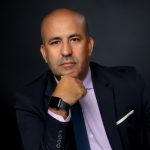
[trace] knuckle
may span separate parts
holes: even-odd
[[[86,92],[84,88],[81,88],[79,93],[81,98],[83,96],[84,96]]]

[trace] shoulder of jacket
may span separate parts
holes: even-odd
[[[140,79],[141,78],[141,74],[140,76],[139,72],[137,72],[136,68],[132,66],[103,66],[96,63],[93,63],[92,61],[91,66],[92,70],[94,73],[92,74],[98,74],[96,75],[101,76],[101,74],[107,78],[114,81],[118,81],[121,80],[119,81],[124,82],[128,80],[129,82],[129,80],[132,81],[130,80],[136,81]]]
[[[94,66],[94,69],[100,70],[105,72],[114,73],[123,73],[127,72],[128,74],[128,72],[135,73],[136,71],[135,67],[131,66],[103,66],[97,63],[93,62],[91,62],[91,67],[93,68]]]
[[[19,93],[17,92],[22,93],[29,93],[34,91],[34,89],[37,90],[38,88],[41,89],[39,88],[43,89],[43,85],[44,87],[47,81],[47,79],[50,75],[51,77],[51,72],[47,70],[47,71],[44,72],[38,75],[33,79],[25,84],[19,88],[18,89],[16,92]]]

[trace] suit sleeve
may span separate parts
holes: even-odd
[[[66,148],[69,144],[66,139],[67,137],[67,133],[69,130],[70,122],[61,122],[50,116],[50,115],[39,108],[34,104],[32,104],[28,97],[25,96],[21,94],[17,94],[16,97],[16,103],[15,107],[16,111],[16,116],[21,137],[22,142],[24,149],[25,150],[66,150]]]

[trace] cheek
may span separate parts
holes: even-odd
[[[57,71],[57,66],[58,68],[57,64],[57,61],[56,57],[52,56],[54,55],[49,55],[48,58],[47,64],[51,71],[55,74]]]
[[[90,55],[89,56],[89,51],[87,47],[85,46],[83,47],[79,48],[81,49],[76,50],[76,57],[81,61],[79,62],[84,62],[88,60]]]
[[[47,59],[47,63],[49,67],[52,71],[52,72],[56,72],[55,71],[57,67],[57,60],[58,60],[57,56],[52,54],[48,54],[47,56],[48,58]]]
[[[56,53],[57,52],[53,53],[50,51],[48,51],[46,56],[49,63],[54,64],[56,61],[57,63],[58,58],[58,54]]]

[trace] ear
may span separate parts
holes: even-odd
[[[45,46],[42,44],[40,47],[40,51],[45,62],[47,63],[46,52]]]
[[[94,44],[94,39],[91,37],[88,38],[88,43],[89,55],[90,57],[92,55]]]

